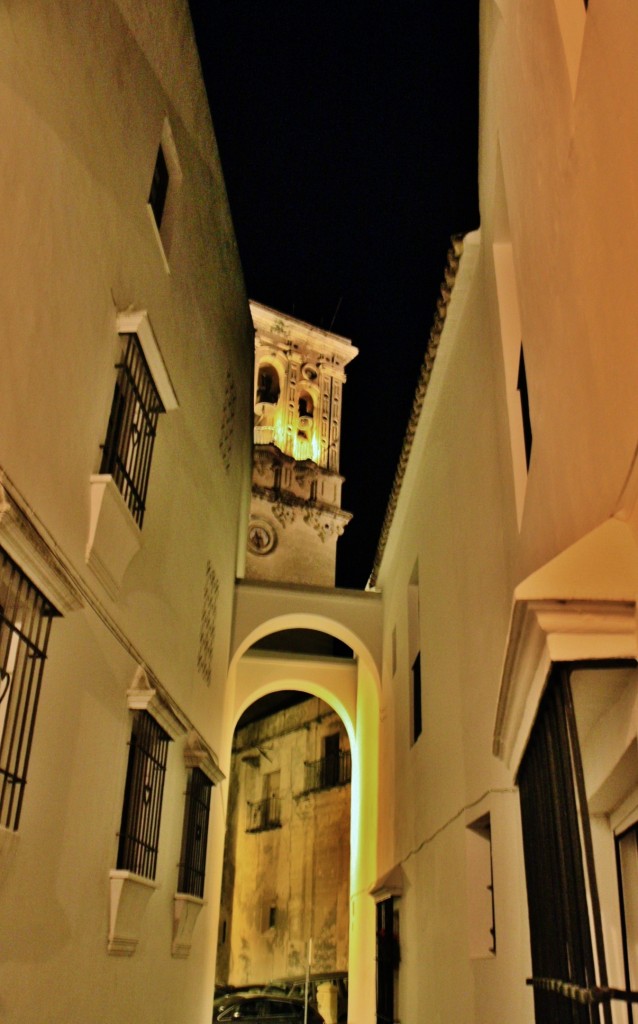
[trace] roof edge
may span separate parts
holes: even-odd
[[[389,534],[396,510],[408,462],[428,388],[446,318],[464,247],[464,235],[457,234],[452,236],[439,297],[416,389],[411,412],[406,430],[400,455],[367,587],[371,589],[375,587]]]

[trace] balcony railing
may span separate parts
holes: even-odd
[[[350,750],[345,750],[325,757],[313,762],[305,762],[305,792],[325,789],[350,783],[351,779],[351,757]]]
[[[256,802],[248,802],[247,807],[247,819],[246,832],[257,832],[281,827],[280,806],[279,795],[273,794],[267,798]]]

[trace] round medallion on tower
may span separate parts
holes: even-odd
[[[276,533],[274,527],[264,519],[252,519],[249,525],[248,536],[248,544],[249,548],[253,553],[261,555],[267,554],[273,550],[276,544]]]
[[[307,362],[302,368],[301,372],[304,379],[311,382],[315,382],[318,377],[318,372],[317,367]]]

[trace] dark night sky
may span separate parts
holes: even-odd
[[[369,575],[443,275],[450,235],[477,228],[478,0],[468,3],[344,1],[338,5],[329,0],[191,0],[191,9],[249,297],[351,339],[361,353],[349,367],[343,407],[341,470],[346,479],[342,505],[355,516],[339,543],[337,584],[363,588]]]

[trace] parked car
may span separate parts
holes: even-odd
[[[318,1009],[319,1003],[319,988],[327,982],[337,988],[337,1019],[339,1024],[343,1024],[347,1021],[348,999],[348,977],[347,972],[331,972],[329,973],[319,973],[311,975],[308,986],[309,1003]],[[304,977],[299,977],[279,980],[263,987],[265,992],[271,993],[277,988],[285,994],[296,999],[304,1000],[306,988],[306,981]]]
[[[213,1021],[220,1024],[258,1020],[266,1024],[303,1024],[304,1020],[305,1008],[303,1000],[263,993],[245,994],[231,993],[215,1002]],[[324,1024],[323,1018],[313,1006],[309,1003],[307,1013],[308,1024]]]

